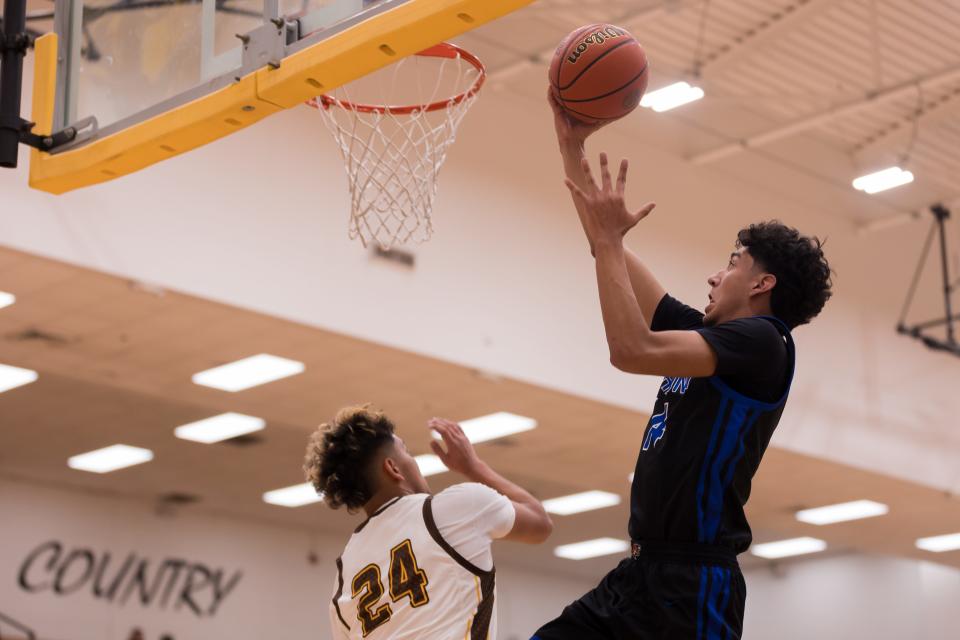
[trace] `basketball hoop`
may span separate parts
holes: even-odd
[[[430,238],[432,231],[431,216],[439,172],[462,119],[476,98],[485,78],[485,67],[474,55],[455,45],[441,43],[403,60],[369,77],[306,102],[319,111],[338,144],[345,163],[351,197],[351,218],[348,235],[353,239],[359,237],[364,246],[374,240],[384,249],[411,241],[422,242]],[[384,98],[377,104],[354,101],[349,93],[379,91]],[[389,106],[398,92],[408,97],[407,106]],[[424,76],[432,87],[425,92]],[[454,94],[449,99],[437,97]]]

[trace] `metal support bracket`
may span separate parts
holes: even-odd
[[[7,38],[4,33],[0,30],[0,55],[8,51],[24,57],[31,44],[30,35],[24,31],[16,34],[11,38]]]
[[[242,64],[237,73],[238,79],[265,66],[275,69],[280,67],[288,42],[288,32],[296,28],[295,23],[288,22],[281,18],[275,18],[244,34],[237,34],[237,38],[242,41]]]
[[[96,120],[93,116],[85,118],[70,126],[48,135],[39,135],[30,131],[36,124],[19,117],[12,118],[0,116],[0,129],[15,130],[18,134],[20,143],[49,153],[59,147],[78,140],[79,131],[84,131],[82,139],[90,138],[97,130]]]

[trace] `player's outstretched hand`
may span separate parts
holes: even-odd
[[[568,144],[582,144],[592,134],[608,123],[588,124],[573,118],[565,112],[554,96],[552,88],[548,87],[547,92],[547,100],[553,112],[555,128],[560,146]]]
[[[428,423],[428,427],[440,436],[444,446],[435,440],[431,440],[430,445],[434,452],[449,469],[468,476],[481,463],[472,445],[464,433],[459,424],[442,418],[432,418]]]
[[[648,203],[636,212],[628,211],[625,204],[625,192],[628,163],[625,159],[621,162],[618,178],[615,187],[612,182],[606,153],[600,153],[601,185],[598,186],[592,174],[588,160],[584,157],[581,164],[586,180],[586,188],[582,189],[568,178],[565,182],[579,210],[585,211],[584,224],[592,246],[601,241],[620,241],[627,232],[654,209],[655,203]]]

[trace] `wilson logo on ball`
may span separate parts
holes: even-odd
[[[646,88],[648,79],[646,55],[638,41],[625,28],[605,23],[583,25],[566,36],[557,48],[547,72],[553,98],[568,116],[585,123],[610,122],[622,117],[637,107]]]
[[[571,51],[567,59],[570,63],[575,64],[578,60],[589,47],[594,44],[601,44],[607,40],[622,37],[628,33],[615,27],[607,27],[607,28],[596,32],[588,36],[581,41],[575,49]]]

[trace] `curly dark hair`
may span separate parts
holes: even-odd
[[[822,250],[823,243],[819,238],[803,236],[795,229],[787,226],[776,220],[771,220],[750,225],[738,232],[737,246],[745,248],[757,263],[776,277],[776,283],[771,294],[771,307],[773,314],[791,328],[807,323],[820,312],[832,294],[831,270]]]
[[[372,496],[376,488],[373,484],[370,464],[384,447],[393,443],[394,425],[386,416],[365,406],[341,408],[332,422],[322,424],[309,438],[304,467],[307,479],[332,509],[345,505],[350,513],[360,509]]]

